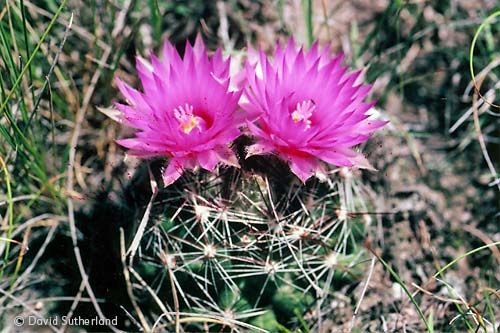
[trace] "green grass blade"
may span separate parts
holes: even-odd
[[[312,17],[313,15],[312,0],[302,0],[302,5],[304,13],[305,26],[306,30],[306,35],[307,45],[310,46],[312,45],[314,39],[313,30],[313,21]]]
[[[455,264],[462,259],[468,256],[481,251],[488,248],[496,246],[500,246],[500,241],[492,243],[491,243],[474,249],[456,258],[443,267],[437,272],[433,275],[434,279],[440,275],[446,270]]]
[[[37,45],[31,54],[27,62],[23,67],[21,72],[14,83],[12,88],[6,98],[3,102],[0,108],[0,115],[5,110],[9,101],[14,93],[15,90],[19,85],[24,75],[25,75],[34,59],[41,46],[49,34],[65,6],[67,1],[68,0],[63,0],[57,11],[42,35]]]

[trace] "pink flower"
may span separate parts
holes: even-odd
[[[371,167],[363,155],[354,151],[352,147],[369,139],[372,132],[387,123],[370,118],[367,112],[375,104],[363,102],[372,86],[366,85],[354,85],[361,72],[349,73],[341,64],[343,56],[331,58],[329,47],[319,48],[316,42],[308,52],[297,48],[292,38],[284,49],[279,44],[271,62],[261,50],[257,66],[247,63],[246,70],[247,86],[240,105],[256,121],[248,121],[248,127],[256,139],[256,143],[248,148],[248,156],[270,154],[275,154],[288,162],[292,172],[304,182],[316,172],[324,170],[321,161],[338,166]]]
[[[143,92],[139,92],[117,79],[118,87],[129,105],[119,104],[115,105],[121,112],[124,123],[138,130],[133,138],[118,140],[119,144],[129,149],[130,153],[143,158],[159,156],[170,158],[168,165],[163,172],[163,179],[166,187],[171,184],[182,175],[184,169],[193,169],[199,166],[212,172],[219,162],[227,165],[238,166],[236,157],[228,145],[240,135],[241,116],[236,113],[241,92],[229,90],[229,59],[224,60],[219,48],[211,59],[207,54],[202,38],[198,36],[194,45],[186,44],[183,60],[170,43],[165,42],[161,61],[154,55],[150,56],[151,65],[138,57],[136,66],[143,88]]]

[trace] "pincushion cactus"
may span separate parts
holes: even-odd
[[[118,81],[119,87],[130,105],[117,104],[125,123],[140,130],[133,138],[117,141],[139,157],[167,157],[169,161],[163,177],[165,187],[148,212],[150,227],[141,237],[138,255],[130,260],[128,266],[144,288],[139,299],[152,298],[162,310],[143,319],[157,325],[175,325],[178,331],[183,322],[187,330],[201,329],[203,323],[240,330],[274,331],[282,324],[297,325],[302,318],[311,318],[310,327],[320,331],[325,314],[321,309],[326,306],[336,285],[356,274],[354,267],[363,257],[357,242],[364,232],[364,220],[349,213],[358,210],[367,211],[361,188],[347,167],[367,167],[367,163],[362,155],[351,150],[352,146],[367,140],[370,134],[385,123],[368,117],[367,112],[372,104],[363,102],[370,87],[354,84],[359,74],[346,74],[346,69],[340,66],[340,58],[329,59],[329,48],[320,49],[317,44],[306,54],[291,41],[284,50],[278,46],[273,66],[261,51],[258,61],[246,64],[244,79],[239,78],[246,92],[229,90],[228,60],[223,61],[219,50],[210,60],[199,37],[193,49],[188,43],[183,61],[169,43],[165,43],[162,62],[152,55],[152,69],[140,60],[137,65],[145,93],[139,92]],[[256,174],[251,166],[252,159],[259,159],[264,168]],[[324,173],[323,181],[307,180],[318,170]],[[328,171],[319,161],[345,167]],[[199,166],[204,170],[186,173],[182,176],[184,169],[195,169]],[[302,181],[284,182],[293,178],[291,172]],[[242,134],[248,139],[233,141]],[[271,153],[279,158],[265,156]],[[289,162],[290,169],[281,160]]]
[[[292,327],[299,324],[301,317],[308,319],[311,330],[316,331],[328,317],[327,311],[335,291],[345,284],[361,277],[358,264],[366,258],[359,243],[364,236],[369,216],[350,214],[354,211],[368,211],[365,202],[363,188],[355,177],[341,177],[338,172],[330,174],[325,182],[312,181],[305,185],[295,181],[287,193],[277,190],[265,175],[255,175],[235,169],[221,169],[216,173],[188,173],[177,183],[161,191],[152,211],[149,228],[143,236],[140,252],[132,265],[152,289],[159,291],[158,296],[168,310],[170,319],[160,312],[153,315],[151,322],[158,318],[173,331],[176,311],[175,305],[178,301],[181,318],[198,318],[199,322],[183,326],[188,331],[202,330],[202,318],[209,318],[214,325],[232,327],[236,331],[245,332],[249,329],[275,332],[280,324]],[[135,292],[139,299],[151,298],[150,293],[144,290]],[[225,195],[224,187],[230,187],[229,195]]]
[[[323,171],[320,161],[339,166],[348,166],[369,167],[370,163],[360,154],[350,148],[367,140],[372,132],[386,123],[372,118],[366,113],[375,104],[363,102],[370,89],[369,85],[356,84],[360,73],[348,74],[346,69],[341,65],[342,55],[331,59],[329,46],[321,49],[316,42],[308,52],[298,48],[291,38],[284,49],[278,43],[274,60],[269,60],[264,53],[260,51],[256,66],[248,63],[246,67],[248,86],[245,92],[246,101],[241,104],[243,108],[252,114],[256,114],[257,120],[255,124],[249,121],[248,126],[253,135],[257,138],[257,142],[248,148],[248,156],[275,153],[288,162],[293,173],[305,181],[318,171]]]
[[[117,103],[116,107],[122,112],[122,118],[126,124],[139,130],[134,138],[117,140],[119,144],[129,149],[129,153],[143,157],[160,156],[170,158],[169,162],[163,173],[164,185],[170,185],[181,176],[184,169],[193,169],[199,166],[212,172],[219,162],[229,165],[237,165],[237,160],[227,144],[240,135],[239,126],[242,118],[236,114],[241,92],[229,91],[229,60],[223,60],[221,50],[217,51],[213,57],[209,58],[199,35],[193,47],[187,42],[183,60],[169,41],[164,44],[162,60],[151,54],[151,65],[138,57],[137,68],[144,92],[142,93],[130,87],[118,79],[116,84],[130,105]]]

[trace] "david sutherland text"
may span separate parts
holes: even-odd
[[[16,321],[17,326],[22,326],[18,324],[33,326],[49,326],[47,325],[57,326],[61,325],[68,326],[115,326],[118,324],[118,318],[101,318],[97,317],[91,318],[84,318],[77,316],[76,317],[58,316],[46,318],[41,318],[34,316],[28,316],[20,320]]]

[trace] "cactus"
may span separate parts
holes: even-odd
[[[293,178],[284,165],[265,157],[252,157],[242,164],[242,169],[220,168],[215,173],[201,172],[185,174],[177,184],[161,190],[153,205],[134,260],[129,261],[128,269],[134,271],[134,278],[141,280],[133,294],[142,302],[162,302],[164,312],[150,313],[150,320],[157,327],[173,328],[176,322],[187,331],[201,330],[208,325],[214,331],[230,327],[236,331],[275,331],[282,325],[292,328],[305,326],[314,331],[319,331],[333,293],[346,283],[359,278],[360,274],[357,264],[364,260],[364,252],[359,245],[370,219],[369,214],[353,215],[355,211],[367,211],[363,190],[352,170],[345,168],[332,170],[323,181],[312,180],[304,184]],[[257,170],[256,165],[271,164],[267,171]]]
[[[363,258],[357,243],[364,230],[362,221],[351,216],[358,210],[367,211],[361,191],[348,167],[373,169],[364,156],[352,148],[368,140],[372,133],[387,123],[371,116],[372,102],[364,102],[372,86],[358,83],[361,72],[351,73],[341,64],[343,56],[331,57],[329,46],[321,47],[316,42],[307,52],[290,38],[285,47],[277,43],[274,56],[267,57],[263,51],[249,50],[245,68],[231,74],[229,59],[223,59],[221,48],[210,57],[199,34],[193,46],[187,41],[183,58],[171,43],[165,41],[161,60],[152,54],[149,62],[139,58],[136,65],[143,91],[133,88],[117,78],[116,83],[126,102],[114,104],[120,113],[119,121],[136,130],[133,137],[117,140],[132,155],[142,158],[168,158],[160,173],[165,189],[160,193],[154,176],[151,180],[153,194],[127,252],[129,265],[135,275],[144,270],[151,277],[139,278],[144,289],[159,302],[162,298],[153,291],[166,292],[169,305],[157,304],[163,311],[154,322],[155,326],[175,322],[176,333],[185,322],[188,330],[210,323],[221,326],[276,330],[281,325],[310,327],[321,331],[324,305],[333,289],[354,274],[352,267]],[[133,300],[140,323],[146,331],[150,327],[139,306],[139,301]],[[341,167],[329,175],[324,165]],[[128,292],[133,299],[132,285],[129,281]],[[131,267],[138,263],[142,270]]]

